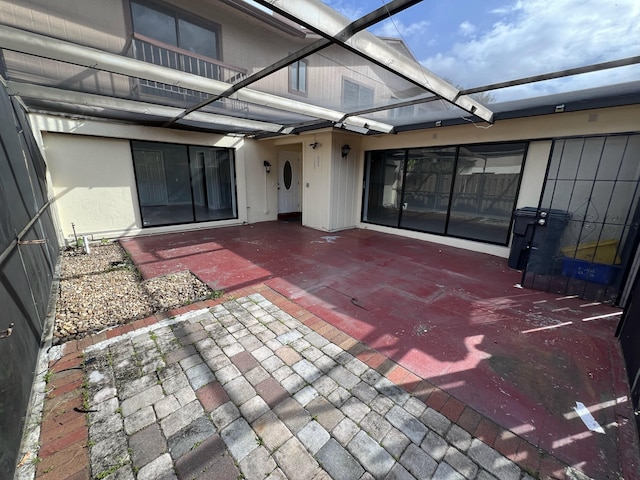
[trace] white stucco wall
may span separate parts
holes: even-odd
[[[259,201],[247,193],[248,187],[255,191],[257,179],[255,171],[263,170],[262,158],[268,145],[245,149],[245,142],[242,138],[105,122],[66,119],[59,117],[34,114],[30,116],[32,124],[42,137],[41,146],[50,174],[55,199],[54,204],[60,220],[60,240],[70,242],[73,237],[72,222],[78,235],[87,234],[94,240],[132,235],[158,233],[248,223],[248,200]],[[130,144],[130,140],[141,140],[231,148],[235,150],[238,219],[161,227],[142,228],[137,195]],[[258,213],[250,218],[253,222],[273,218]],[[264,205],[263,197],[256,205]],[[245,165],[250,165],[248,174]]]
[[[133,168],[129,143],[123,140],[104,138],[73,136],[51,133],[44,133],[43,138],[47,163],[50,171],[53,187],[54,200],[58,213],[63,236],[68,239],[73,233],[72,223],[78,234],[93,234],[98,238],[110,236],[115,232],[126,234],[136,229],[140,224],[139,212],[134,207],[137,201]]]

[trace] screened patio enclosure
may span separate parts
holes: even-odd
[[[4,126],[7,142],[31,129],[26,156],[19,148],[7,150],[7,170],[20,171],[34,158],[38,168],[31,181],[43,198],[29,204],[29,181],[22,179],[25,201],[45,217],[47,244],[27,246],[47,261],[41,278],[27,279],[38,287],[50,285],[57,245],[71,242],[70,227],[78,226],[95,240],[275,221],[281,212],[301,213],[302,225],[329,232],[358,228],[402,235],[496,255],[496,262],[505,261],[514,238],[514,213],[523,206],[534,212],[522,280],[524,286],[626,306],[638,278],[640,225],[640,136],[640,32],[632,25],[620,44],[606,21],[589,33],[602,48],[588,57],[563,25],[552,32],[565,46],[554,59],[540,53],[544,31],[528,49],[516,51],[517,42],[491,44],[483,50],[500,51],[506,68],[489,68],[480,76],[477,65],[492,65],[479,49],[445,63],[435,47],[447,34],[435,35],[437,14],[451,3],[444,0],[360,0],[352,10],[334,0],[0,0],[0,79],[10,99],[4,106],[21,120]],[[26,409],[29,372],[14,381],[20,385],[16,416]],[[11,434],[4,465],[15,463],[20,432],[15,428]],[[561,212],[566,221],[553,237],[547,221],[549,212]],[[42,324],[31,333],[26,355],[33,365]],[[610,18],[622,2],[600,2],[598,16]],[[469,45],[479,38],[473,24],[448,25],[466,31]],[[37,224],[28,223],[5,229],[7,243],[14,232]],[[43,310],[49,287],[38,292],[38,308]],[[530,2],[506,2],[504,9],[516,9]],[[12,274],[5,285],[19,285],[25,281]],[[474,2],[474,8],[491,9],[490,2]],[[23,328],[10,341],[26,339]],[[291,189],[289,199],[279,193]]]
[[[347,218],[342,223],[324,220],[315,225],[328,230],[367,224],[509,248],[512,239],[513,213],[518,205],[530,147],[530,134],[525,129],[502,140],[485,141],[482,134],[435,142],[439,129],[458,125],[475,126],[480,133],[503,121],[597,108],[638,104],[640,96],[640,56],[616,57],[614,48],[604,48],[598,63],[569,62],[565,70],[547,71],[544,62],[534,62],[526,77],[476,79],[470,75],[459,85],[444,79],[417,57],[401,29],[403,19],[412,17],[426,26],[429,22],[419,1],[363,2],[358,14],[333,10],[330,0],[210,0],[199,2],[132,0],[52,4],[44,0],[0,0],[0,41],[2,74],[10,94],[19,99],[29,113],[53,119],[94,120],[158,127],[168,131],[211,133],[245,141],[272,141],[274,145],[293,144],[307,161],[315,155],[306,149],[306,136],[329,132],[322,158],[335,162],[329,179],[332,188],[311,196],[308,178],[296,188],[310,209],[331,203],[331,212],[317,214]],[[239,161],[232,141],[214,147],[208,143],[132,137],[128,144],[132,157],[130,168],[134,193],[126,224],[146,228],[247,220],[247,198],[253,195],[253,211],[270,212],[269,192],[283,189],[237,168],[246,168],[246,160]],[[366,147],[369,140],[434,130],[423,138],[388,148]],[[341,148],[349,138],[360,148],[349,163],[339,163]],[[625,240],[625,264],[633,262],[633,242]],[[570,91],[571,80],[590,87]],[[317,154],[310,167],[319,171],[321,158]],[[623,267],[619,282],[635,272]],[[540,192],[534,192],[530,206],[538,206]],[[550,288],[544,279],[527,283]],[[632,238],[633,226],[627,226],[624,238]],[[262,166],[264,157],[253,162]]]
[[[608,58],[596,65],[581,65],[559,72],[540,71],[526,78],[496,79],[495,83],[479,86],[471,77],[464,88],[454,86],[426,68],[414,57],[398,31],[398,39],[376,37],[369,31],[382,22],[392,22],[400,12],[411,13],[418,0],[394,0],[359,18],[349,19],[318,0],[272,1],[211,0],[180,9],[180,2],[123,1],[87,5],[69,13],[40,0],[6,1],[0,19],[0,46],[3,52],[3,74],[11,94],[19,96],[30,110],[115,119],[153,125],[255,136],[289,135],[329,126],[363,134],[393,133],[413,128],[463,122],[490,123],[501,117],[494,115],[496,99],[524,100],[531,93],[517,93],[518,85],[539,84],[544,89],[563,78],[605,71],[613,78],[638,64],[640,57]],[[278,29],[269,49],[254,56],[246,53],[247,40],[224,41],[229,29],[222,23],[241,12],[251,22],[260,21]],[[345,64],[351,66],[352,77],[341,79]],[[36,20],[47,16],[47,23]]]

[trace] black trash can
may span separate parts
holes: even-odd
[[[513,237],[508,262],[508,267],[521,270],[526,267],[528,259],[529,249],[533,235],[533,231],[537,215],[537,208],[533,207],[524,207],[514,211],[514,216]]]
[[[556,274],[555,258],[559,255],[559,248],[561,239],[571,216],[568,212],[555,209],[537,211],[536,207],[524,207],[515,211],[514,220],[513,239],[508,262],[509,267],[521,270],[525,269],[529,272],[539,274]],[[536,251],[535,256],[530,258],[532,250]]]

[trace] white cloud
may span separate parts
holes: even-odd
[[[640,51],[640,3],[636,0],[620,0],[615,3],[598,0],[520,0],[513,7],[497,9],[492,12],[499,18],[488,31],[471,31],[470,26],[460,25],[460,33],[474,33],[471,37],[452,46],[449,51],[437,53],[421,61],[425,66],[439,75],[465,87],[477,86],[580,66],[639,55]],[[638,72],[630,67],[613,73],[619,79],[629,81],[625,72]],[[593,82],[605,75],[592,75],[586,83]],[[584,78],[576,77],[576,85],[585,84]]]
[[[377,25],[373,32],[376,35],[386,37],[391,37],[402,38],[419,36],[428,31],[429,23],[428,21],[422,21],[411,23],[407,25],[398,19],[391,20],[387,20]]]
[[[464,21],[461,25],[460,23],[459,30],[460,34],[466,37],[472,37],[477,30],[477,27],[470,22],[468,21]]]

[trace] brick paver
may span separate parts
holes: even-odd
[[[262,479],[333,478],[351,480],[409,478],[526,480],[532,477],[518,465],[519,452],[527,451],[527,467],[544,468],[547,478],[563,478],[565,467],[548,455],[542,463],[539,451],[512,432],[500,430],[491,422],[456,399],[263,286],[222,303],[211,302],[202,310],[178,309],[176,318],[162,317],[136,323],[137,329],[118,327],[118,335],[103,332],[98,341],[68,343],[68,352],[52,367],[54,392],[44,410],[38,479],[69,478],[173,478]],[[70,408],[89,411],[74,415],[51,404],[53,398]],[[82,365],[85,371],[64,371]]]

